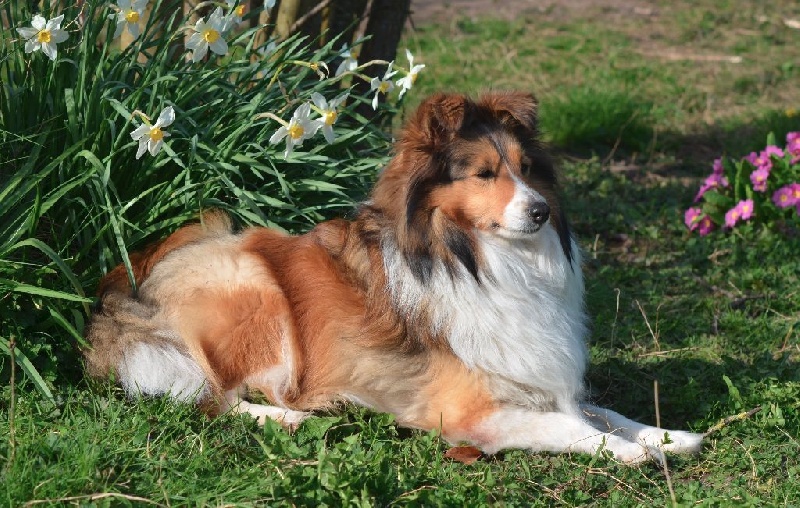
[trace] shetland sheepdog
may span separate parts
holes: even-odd
[[[93,376],[113,375],[129,394],[167,395],[182,401],[196,402],[210,414],[230,411],[250,414],[262,423],[269,417],[292,429],[313,412],[346,401],[393,414],[402,426],[439,431],[448,442],[470,444],[490,454],[509,447],[558,453],[610,451],[621,462],[632,463],[661,456],[661,451],[696,452],[704,435],[647,426],[586,402],[584,384],[587,327],[580,252],[569,230],[552,162],[537,137],[537,100],[525,93],[490,93],[474,100],[458,94],[438,94],[426,100],[411,117],[367,200],[355,212],[354,219],[325,221],[304,235],[292,236],[276,230],[254,227],[234,232],[226,215],[212,212],[130,258],[136,285],[133,289],[125,266],[115,268],[99,282],[99,301],[88,330],[87,370]],[[256,390],[269,404],[259,404],[247,399]]]

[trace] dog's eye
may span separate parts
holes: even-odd
[[[520,162],[520,171],[522,175],[527,176],[531,175],[532,167],[532,161],[527,157],[522,157],[522,159]]]
[[[486,168],[488,169],[483,169],[476,174],[477,177],[483,179],[490,179],[495,177],[495,176],[494,172],[490,169]]]

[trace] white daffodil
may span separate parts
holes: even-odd
[[[17,32],[26,40],[25,45],[25,53],[30,53],[40,50],[49,58],[54,62],[57,56],[57,44],[66,41],[68,37],[68,33],[60,29],[60,25],[63,20],[64,16],[63,14],[48,21],[40,15],[35,15],[32,20],[32,28],[16,28]]]
[[[339,57],[344,58],[339,65],[335,73],[335,76],[338,76],[344,73],[344,72],[353,71],[357,68],[358,64],[356,56],[353,55],[352,50],[348,46],[346,42],[340,51]]]
[[[294,146],[301,146],[303,141],[313,136],[320,127],[319,123],[310,118],[311,106],[309,103],[304,103],[296,109],[290,121],[278,129],[271,137],[269,141],[272,144],[278,143],[285,138],[286,142],[285,157],[288,157],[292,153]]]
[[[172,106],[166,106],[161,112],[155,124],[151,125],[146,122],[140,126],[131,133],[131,137],[139,143],[136,159],[139,159],[148,150],[153,157],[159,152],[163,144],[163,138],[171,136],[163,130],[174,122],[175,116]]]
[[[406,48],[406,54],[409,64],[410,69],[407,75],[396,82],[401,88],[399,93],[399,97],[403,96],[405,92],[411,89],[417,78],[419,73],[426,65],[422,64],[414,65],[414,55]]]
[[[116,28],[113,38],[119,37],[126,27],[134,39],[138,37],[141,32],[139,22],[147,6],[148,0],[118,0],[116,6],[119,11],[117,15]]]
[[[385,73],[382,78],[375,77],[370,81],[371,89],[375,91],[375,95],[372,101],[372,105],[373,109],[377,109],[380,93],[387,94],[394,89],[394,85],[390,79],[395,75],[397,71],[393,71],[392,69],[394,62],[390,62]]]
[[[221,7],[217,7],[214,12],[210,15],[207,22],[202,18],[198,20],[194,28],[195,32],[190,37],[186,44],[187,49],[192,50],[192,62],[198,62],[206,55],[209,48],[218,55],[225,56],[228,52],[228,45],[222,35],[226,28],[226,24]]]
[[[227,17],[230,22],[231,26],[236,26],[240,24],[244,15],[246,11],[247,4],[242,0],[225,0],[229,11]]]
[[[337,109],[350,94],[346,93],[341,94],[329,102],[319,93],[314,92],[311,97],[316,111],[320,113],[321,117],[315,120],[322,131],[324,136],[328,143],[333,143],[335,140],[335,135],[333,131],[333,125],[336,121],[338,117]]]

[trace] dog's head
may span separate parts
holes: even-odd
[[[435,259],[441,259],[451,270],[460,261],[475,278],[479,279],[480,255],[476,242],[476,231],[512,240],[532,239],[544,228],[554,227],[559,236],[563,253],[570,260],[572,256],[569,232],[558,201],[557,182],[553,164],[538,141],[537,103],[532,95],[521,93],[490,93],[475,101],[458,94],[437,94],[424,101],[406,126],[396,149],[396,156],[383,173],[373,193],[373,202],[389,214],[398,226],[397,242],[415,275],[423,281],[430,277]]]

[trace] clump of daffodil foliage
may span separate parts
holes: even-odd
[[[402,62],[357,61],[358,43],[351,45],[329,33],[326,46],[298,36],[277,40],[264,37],[265,26],[248,24],[264,9],[274,8],[273,0],[250,12],[237,0],[198,4],[198,10],[184,14],[182,4],[165,0],[133,0],[29,3],[13,0],[0,5],[8,29],[0,33],[3,57],[0,62],[0,276],[2,351],[17,347],[16,361],[44,394],[53,377],[77,362],[58,362],[82,343],[82,330],[96,282],[105,271],[128,258],[128,252],[163,236],[206,208],[225,208],[242,224],[259,224],[299,232],[330,216],[344,214],[362,197],[389,154],[389,135],[377,124],[356,113],[356,105],[367,104],[385,116],[393,113],[423,67],[409,51]],[[371,80],[362,71],[369,66],[385,67],[384,79]],[[367,96],[354,94],[352,85],[364,79],[372,84]],[[134,41],[126,45],[118,42],[123,35]]]

